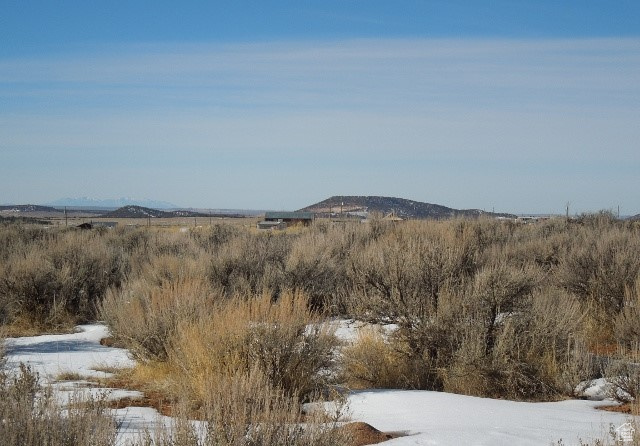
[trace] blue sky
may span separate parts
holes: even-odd
[[[450,206],[522,213],[562,212],[569,201],[573,212],[618,208],[625,214],[640,213],[640,1],[345,1],[236,2],[86,1],[3,1],[0,19],[0,203],[43,203],[68,196],[153,198],[191,207],[296,209],[333,195],[391,195]]]

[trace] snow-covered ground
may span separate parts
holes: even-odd
[[[76,334],[48,335],[6,339],[7,355],[7,369],[17,369],[21,363],[27,364],[38,373],[42,384],[53,384],[62,403],[78,392],[95,395],[106,393],[108,399],[133,398],[141,396],[140,392],[118,389],[87,387],[88,381],[83,379],[78,381],[56,381],[62,374],[75,373],[82,377],[90,378],[105,378],[111,374],[106,370],[115,367],[130,367],[134,365],[125,349],[101,346],[99,340],[109,335],[108,328],[102,324],[78,325]],[[159,423],[169,424],[167,419],[151,408],[133,407],[129,408],[113,410],[113,414],[120,425],[118,443],[123,445]]]
[[[610,404],[611,401],[576,400],[548,403],[531,403],[471,397],[445,393],[422,391],[373,390],[356,392],[349,396],[349,406],[352,420],[366,422],[383,431],[403,432],[408,435],[388,441],[388,446],[425,445],[550,445],[562,440],[565,446],[607,437],[611,425],[617,427],[629,420],[625,415],[597,410],[596,406]],[[107,328],[100,324],[78,326],[78,333],[63,335],[52,335],[7,339],[7,367],[15,368],[21,362],[31,365],[44,381],[53,382],[61,373],[74,372],[86,377],[103,377],[107,372],[97,370],[113,367],[129,366],[133,364],[125,350],[101,346],[98,341],[109,334]],[[113,411],[122,424],[120,440],[122,442],[160,422],[166,424],[169,420],[159,416],[155,410],[146,408],[130,408]],[[342,321],[339,328],[341,337],[353,339],[357,324]],[[79,383],[64,382],[56,385],[62,393],[74,390]],[[136,393],[111,390],[111,399]]]
[[[472,397],[439,392],[374,390],[357,392],[350,397],[350,405],[355,419],[364,421],[383,431],[406,431],[409,435],[388,442],[389,446],[412,445],[540,445],[556,444],[561,439],[565,445],[579,444],[580,439],[586,442],[595,438],[607,438],[611,423],[616,427],[627,421],[625,415],[597,410],[596,406],[611,403],[582,400],[575,400],[547,403],[532,403]]]
[[[106,347],[99,344],[100,340],[108,336],[108,328],[103,324],[79,325],[76,333],[59,335],[47,335],[17,338],[10,338],[6,340],[8,367],[15,367],[22,362],[31,366],[33,370],[40,374],[41,379],[51,380],[63,373],[74,372],[87,377],[105,377],[106,373],[98,370],[111,367],[130,367],[135,364],[129,357],[126,350],[117,348]]]

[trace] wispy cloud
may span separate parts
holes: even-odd
[[[441,186],[471,180],[488,191],[484,201],[500,196],[505,209],[513,206],[522,196],[556,192],[562,204],[577,192],[572,187],[549,180],[548,170],[557,178],[592,174],[593,186],[605,189],[609,196],[624,194],[628,203],[638,202],[638,192],[618,190],[630,187],[629,167],[640,168],[638,151],[640,111],[640,39],[542,40],[368,40],[330,41],[330,42],[191,45],[138,45],[119,47],[86,47],[54,57],[0,59],[0,188],[13,180],[23,164],[51,152],[59,170],[70,164],[76,171],[101,166],[104,171],[130,173],[131,165],[146,164],[135,171],[139,178],[151,178],[150,172],[170,171],[186,181],[190,172],[208,168],[221,178],[250,171],[256,181],[272,180],[281,186],[296,178],[300,207],[318,186],[310,181],[323,173],[352,171],[355,186],[342,177],[334,178],[335,193],[347,193],[349,187],[362,192],[391,193],[458,206],[482,206],[483,197]],[[496,171],[513,183],[510,194],[499,190]],[[379,179],[385,168],[404,180]],[[158,198],[181,202],[185,201],[165,190]],[[203,193],[192,204],[213,205]],[[545,186],[530,186],[541,181],[556,185],[543,193]],[[203,188],[209,184],[204,173],[199,180]],[[594,174],[594,165],[610,176]],[[599,207],[602,203],[593,201],[584,207]],[[234,200],[251,200],[239,193]],[[141,195],[133,191],[121,191],[126,195]],[[426,191],[439,191],[435,198]]]
[[[70,55],[53,58],[0,61],[0,79],[3,95],[16,95],[16,88],[40,88],[49,93],[67,94],[68,85],[109,91],[117,96],[132,93],[167,101],[173,107],[176,100],[191,104],[197,94],[206,100],[205,104],[240,108],[265,105],[305,105],[318,108],[359,106],[392,107],[418,106],[423,109],[442,104],[473,106],[467,99],[475,99],[493,104],[557,102],[586,104],[604,100],[606,104],[637,103],[640,89],[636,81],[640,72],[640,39],[602,39],[598,40],[500,41],[412,40],[360,40],[323,43],[280,43],[219,45],[189,45],[177,46],[149,45],[96,49],[97,54]]]

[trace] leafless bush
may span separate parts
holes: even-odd
[[[209,278],[213,286],[224,290],[227,295],[239,294],[244,295],[261,293],[267,289],[276,294],[280,291],[286,259],[288,255],[290,246],[290,239],[286,235],[262,234],[254,234],[244,231],[240,236],[233,238],[214,253],[209,272]]]
[[[216,225],[193,229],[189,233],[191,237],[197,244],[210,253],[214,253],[222,246],[240,235],[241,231],[237,227],[226,224],[216,224]]]
[[[612,398],[620,402],[628,402],[637,401],[640,394],[640,356],[636,351],[636,354],[629,357],[622,356],[613,361],[611,361],[605,371],[605,375],[611,385],[609,395]]]
[[[548,399],[563,394],[571,395],[579,382],[594,377],[589,365],[591,359],[584,348],[581,329],[584,313],[577,299],[560,289],[542,288],[520,297],[518,302],[510,308],[503,308],[496,313],[492,307],[496,301],[471,303],[467,308],[471,310],[470,317],[461,318],[456,325],[460,336],[450,367],[443,371],[445,378],[445,388],[451,391],[494,397],[499,396],[517,399]],[[483,278],[474,284],[473,290],[487,285],[487,279]],[[485,308],[479,312],[473,307],[479,304]],[[519,272],[512,278],[518,279]]]
[[[109,446],[115,444],[116,434],[116,426],[114,420],[106,414],[106,401],[89,397],[74,397],[65,408],[58,403],[50,388],[39,386],[37,375],[23,365],[19,374],[13,378],[0,373],[0,437],[4,446],[40,446],[44,445],[67,446]]]
[[[601,210],[597,212],[589,212],[578,215],[575,219],[576,224],[585,226],[589,228],[598,230],[604,228],[610,228],[618,223],[618,220],[611,210]]]
[[[604,312],[605,317],[609,318],[619,313],[623,306],[625,290],[633,285],[640,272],[640,258],[637,254],[640,249],[640,238],[632,232],[603,226],[598,233],[592,230],[582,231],[573,248],[567,252],[560,264],[558,273],[559,283],[586,302],[599,306]]]
[[[344,299],[350,286],[348,282],[345,257],[349,250],[345,244],[350,243],[344,236],[344,230],[333,228],[320,229],[310,231],[300,236],[294,241],[286,261],[284,272],[284,283],[286,288],[301,291],[308,296],[312,307],[319,309],[328,309],[335,313],[340,313],[345,311]]]
[[[0,298],[11,322],[20,317],[35,325],[50,327],[88,321],[95,318],[97,306],[107,288],[119,285],[123,277],[126,261],[117,250],[108,246],[100,235],[89,234],[67,231],[59,234],[44,245],[36,241],[15,252],[4,262],[0,263]]]
[[[633,287],[626,288],[625,293],[625,297],[622,310],[616,318],[615,325],[615,332],[617,341],[627,348],[635,348],[637,351],[640,340],[640,276],[638,276]]]
[[[452,240],[447,228],[439,225],[435,227],[415,224],[401,227],[384,235],[350,255],[349,276],[353,283],[355,290],[353,311],[363,318],[383,321],[388,320],[410,328],[417,324],[429,320],[438,309],[440,292],[444,288],[454,286],[463,282],[474,269],[473,253],[465,243]]]

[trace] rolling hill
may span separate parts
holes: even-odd
[[[160,218],[193,217],[203,218],[214,217],[237,218],[241,218],[245,216],[243,213],[221,213],[217,212],[213,213],[205,213],[192,210],[160,210],[134,205],[129,205],[101,215],[102,218]]]
[[[50,213],[57,213],[61,211],[53,207],[47,206],[27,204],[25,205],[4,205],[0,206],[0,212],[7,214],[10,213],[20,214],[23,213]]]
[[[339,212],[354,214],[360,214],[376,212],[384,215],[393,214],[402,218],[425,219],[443,219],[455,217],[478,217],[483,215],[497,217],[507,217],[512,218],[516,216],[511,214],[486,212],[476,209],[468,209],[460,210],[447,207],[442,205],[420,202],[401,198],[376,196],[334,196],[320,202],[301,209],[301,211],[320,213]]]
[[[180,210],[172,211],[165,211],[134,205],[127,205],[105,214],[101,215],[102,218],[163,218],[186,217],[208,217],[208,215],[197,212]]]

